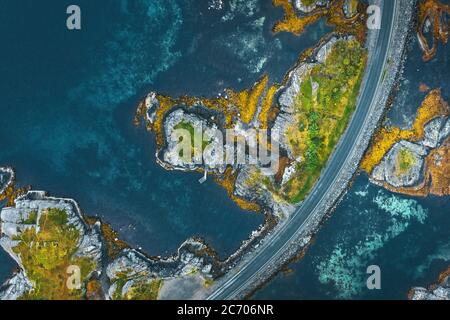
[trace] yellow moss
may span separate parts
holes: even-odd
[[[436,89],[431,91],[427,96],[418,110],[416,118],[411,129],[405,130],[396,127],[388,128],[381,128],[375,135],[369,149],[366,153],[361,163],[360,167],[371,175],[373,170],[381,161],[392,147],[401,140],[418,141],[424,138],[424,126],[430,121],[440,116],[449,114],[449,106],[442,98],[440,89]]]
[[[248,98],[245,104],[241,104],[239,108],[241,115],[241,120],[247,124],[251,122],[256,112],[262,95],[267,86],[269,78],[266,74],[252,89],[248,94]]]
[[[281,6],[283,9],[285,14],[283,20],[277,23],[272,30],[275,32],[289,32],[298,35],[302,34],[308,26],[316,22],[322,18],[326,18],[327,23],[330,25],[335,26],[337,33],[346,34],[351,34],[355,35],[362,45],[366,36],[366,5],[356,0],[352,0],[352,8],[356,7],[357,10],[355,15],[350,18],[346,18],[343,9],[345,0],[338,0],[332,1],[328,8],[322,7],[317,8],[308,14],[298,15],[291,1],[289,0],[273,0],[274,6]]]
[[[33,288],[31,292],[25,294],[22,299],[70,300],[83,298],[83,289],[87,279],[95,268],[95,260],[75,256],[80,236],[79,231],[73,226],[68,224],[68,217],[66,212],[59,209],[50,208],[41,212],[39,224],[39,231],[34,227],[26,230],[14,239],[20,242],[12,249],[20,257],[27,276],[33,284]],[[67,285],[68,277],[70,276],[67,272],[69,266],[76,266],[80,268],[81,276],[82,288],[78,289],[72,289]]]
[[[279,87],[278,85],[272,85],[268,90],[264,99],[262,103],[261,110],[261,111],[258,116],[259,128],[262,129],[268,129],[269,111],[270,111],[273,104],[274,99]]]
[[[19,197],[25,194],[30,190],[29,186],[22,188],[18,188],[18,190],[15,186],[15,182],[12,183],[12,184],[5,189],[3,193],[0,194],[0,202],[6,200],[7,202],[7,206],[11,207],[15,206],[15,200]]]
[[[227,191],[229,197],[241,208],[248,211],[253,211],[257,212],[261,210],[261,207],[257,204],[238,197],[234,195],[235,184],[237,177],[237,172],[233,173],[231,168],[227,168],[222,178],[216,178],[216,182],[221,186]]]
[[[298,17],[294,7],[290,0],[273,0],[273,5],[282,7],[285,13],[283,20],[279,22],[274,26],[273,31],[277,33],[280,32],[289,32],[294,34],[299,35],[303,33],[306,27],[316,22],[327,12],[325,9],[321,9],[314,11],[314,13],[308,16]]]

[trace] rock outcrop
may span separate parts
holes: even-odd
[[[50,197],[40,191],[31,191],[15,200],[15,206],[3,208],[0,215],[0,224],[1,230],[0,245],[17,263],[18,271],[0,287],[0,300],[33,299],[85,299],[90,297],[112,299],[157,299],[160,289],[164,288],[165,281],[173,284],[178,279],[184,279],[181,283],[189,287],[190,283],[198,284],[200,280],[206,285],[200,289],[206,290],[207,284],[222,273],[222,267],[215,254],[199,239],[189,239],[179,248],[176,255],[166,258],[151,258],[136,250],[129,248],[122,249],[117,255],[111,256],[106,249],[109,241],[118,241],[105,238],[101,223],[92,219],[87,222],[77,204],[74,200]],[[80,273],[80,283],[70,288],[70,276],[77,266]],[[165,289],[165,295],[177,297],[176,286],[170,285],[170,289]]]
[[[439,284],[433,285],[428,288],[418,287],[411,289],[409,296],[409,300],[450,300],[450,269],[441,274]]]
[[[0,195],[4,193],[8,187],[10,187],[14,180],[15,176],[13,169],[8,167],[0,167]]]
[[[395,144],[387,153],[379,164],[373,170],[370,177],[373,183],[384,187],[392,191],[417,196],[424,196],[430,193],[438,195],[446,195],[450,194],[450,166],[448,163],[449,153],[450,127],[450,117],[446,116],[439,116],[426,123],[423,128],[423,139],[414,142],[403,140]]]
[[[72,257],[78,257],[92,261],[95,266],[91,272],[100,272],[102,268],[102,250],[103,246],[100,235],[100,225],[96,224],[91,227],[86,224],[82,216],[79,208],[75,201],[68,199],[59,199],[46,196],[45,192],[37,191],[31,191],[15,200],[15,207],[9,207],[2,209],[0,217],[1,236],[0,241],[0,245],[18,264],[20,271],[4,285],[5,289],[0,292],[0,299],[17,299],[30,292],[34,286],[33,282],[26,275],[37,270],[29,270],[30,265],[29,261],[23,261],[23,252],[16,250],[22,243],[26,243],[23,237],[28,230],[37,235],[42,229],[42,223],[46,223],[40,218],[47,213],[49,209],[55,209],[59,210],[67,215],[67,220],[66,224],[78,233],[77,242],[74,247],[66,248],[72,252],[70,257],[65,257],[69,262]],[[40,242],[30,244],[34,246],[41,246],[60,245],[60,243],[54,243],[51,234]],[[32,261],[38,257],[31,257]],[[48,254],[52,254],[49,250]],[[87,278],[91,275],[86,275]]]

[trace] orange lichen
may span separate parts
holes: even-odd
[[[440,147],[431,151],[429,155],[425,158],[424,175],[423,182],[416,186],[396,188],[387,183],[383,183],[383,187],[393,192],[419,197],[424,197],[431,194],[439,196],[445,196],[450,195],[450,139],[446,139],[448,140]]]
[[[274,26],[273,31],[277,33],[280,32],[290,32],[294,34],[299,35],[303,33],[306,27],[316,22],[326,14],[327,10],[326,8],[320,8],[316,10],[310,15],[299,17],[296,12],[294,6],[290,0],[273,0],[273,5],[282,7],[284,11],[285,15],[282,21],[279,22]]]
[[[365,155],[361,163],[361,168],[370,174],[373,170],[381,161],[387,153],[394,145],[402,140],[418,141],[424,138],[424,126],[430,121],[440,116],[447,115],[450,113],[449,106],[442,97],[440,89],[434,89],[426,97],[419,109],[414,123],[412,129],[405,130],[395,127],[381,128],[375,135],[371,144],[371,146]]]
[[[419,86],[419,91],[423,93],[425,93],[429,91],[430,89],[430,87],[424,83],[421,83]]]
[[[275,97],[275,95],[280,87],[277,85],[273,85],[268,89],[265,97],[263,101],[261,106],[261,110],[258,116],[259,128],[262,129],[268,129],[269,114],[272,108]]]
[[[236,119],[240,120],[244,123],[249,124],[254,118],[257,112],[259,104],[262,108],[261,118],[263,118],[272,104],[273,97],[278,88],[277,84],[266,89],[269,82],[269,77],[265,74],[252,88],[238,92],[231,89],[227,89],[224,96],[214,98],[196,97],[182,96],[176,99],[166,96],[157,94],[156,98],[160,104],[155,112],[155,118],[153,122],[147,122],[147,128],[151,131],[155,132],[157,143],[160,147],[164,145],[164,117],[173,108],[179,106],[183,106],[187,108],[191,108],[195,106],[201,106],[205,108],[223,113],[225,120],[225,128],[233,128]],[[144,101],[138,107],[134,121],[135,125],[139,125],[141,119],[146,117],[146,107]],[[266,121],[262,124],[266,125]]]
[[[95,280],[93,279],[88,282],[86,286],[86,299],[89,300],[102,300],[103,298],[103,291],[101,283],[99,280]]]
[[[440,284],[444,283],[449,276],[450,278],[450,266],[448,269],[443,272],[439,275],[438,281]]]
[[[439,148],[432,151],[426,160],[426,165],[427,169],[425,186],[430,188],[428,192],[432,194],[441,196],[450,195],[450,139],[447,139],[446,143]]]
[[[289,0],[273,0],[273,5],[282,7],[285,13],[283,20],[277,23],[272,30],[275,32],[289,32],[298,35],[302,34],[308,26],[316,22],[322,18],[325,18],[328,24],[335,27],[338,34],[354,34],[360,42],[363,43],[366,36],[366,21],[367,17],[366,13],[366,5],[362,3],[358,2],[358,4],[353,3],[352,6],[357,6],[357,13],[351,17],[347,18],[344,13],[343,7],[345,3],[345,0],[338,0],[332,1],[328,7],[318,7],[308,14],[298,15],[291,1]]]
[[[227,191],[229,197],[241,208],[248,211],[252,211],[259,212],[261,211],[261,207],[257,204],[238,197],[234,194],[234,190],[238,172],[233,172],[231,168],[227,168],[222,178],[216,178],[216,182],[221,186]]]
[[[0,202],[7,200],[7,206],[11,207],[15,205],[15,199],[25,194],[31,189],[29,186],[22,188],[20,188],[16,189],[14,182],[12,184],[5,189],[3,193],[0,194]]]
[[[249,90],[245,90],[237,93],[231,90],[228,91],[230,103],[235,105],[239,111],[239,116],[242,122],[248,124],[252,121],[255,114],[259,105],[261,96],[263,95],[264,91],[267,86],[269,79],[270,78],[266,75]]]
[[[129,247],[129,245],[125,242],[124,241],[119,239],[118,236],[117,232],[108,224],[104,223],[101,224],[101,229],[102,235],[105,240],[108,255],[112,258],[114,258],[124,249],[130,248]]]
[[[418,20],[419,20],[417,32],[420,45],[423,51],[423,60],[426,62],[431,60],[436,55],[439,41],[445,44],[447,43],[449,35],[450,24],[446,18],[446,16],[450,15],[450,6],[442,3],[438,0],[423,0],[419,6],[419,15]],[[432,44],[430,45],[424,33],[428,22],[432,25]]]

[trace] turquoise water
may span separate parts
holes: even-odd
[[[0,164],[13,165],[17,170],[18,183],[49,191],[52,195],[76,198],[87,214],[101,216],[120,232],[122,238],[154,255],[172,254],[183,240],[194,235],[201,235],[224,257],[234,251],[250,232],[263,222],[263,216],[241,210],[228,199],[226,193],[211,181],[200,186],[199,175],[164,171],[154,162],[153,135],[131,125],[136,104],[150,89],[173,95],[188,94],[214,96],[226,87],[241,89],[249,86],[267,71],[274,81],[279,81],[296,60],[299,52],[315,43],[327,30],[322,22],[312,27],[306,35],[299,38],[287,34],[273,35],[270,30],[274,22],[282,16],[281,10],[272,8],[269,1],[244,0],[227,2],[223,11],[208,10],[208,1],[131,0],[127,1],[77,1],[83,11],[82,32],[68,32],[65,27],[65,8],[73,2],[63,1],[2,1],[0,13],[0,35],[5,46],[0,51],[0,96],[0,135],[1,139]],[[294,272],[287,276],[280,275],[254,297],[302,299],[323,298],[405,298],[409,287],[433,282],[450,257],[450,222],[448,198],[414,199],[393,194],[368,184],[367,178],[361,174],[336,211],[317,236],[305,259],[292,265]],[[444,96],[450,97],[449,78],[441,72],[448,70],[448,52],[441,47],[435,62],[423,65],[416,50],[409,55],[401,90],[390,118],[393,123],[407,125],[424,95],[417,90],[421,81],[432,87],[442,87]],[[369,292],[365,287],[365,270],[369,264],[379,264],[382,271],[382,290]],[[9,275],[14,265],[4,252],[0,252],[0,282]],[[414,41],[411,50],[418,49]]]
[[[361,174],[334,213],[319,232],[304,259],[289,266],[293,272],[288,275],[280,274],[253,297],[257,299],[406,299],[408,291],[414,286],[427,286],[435,282],[440,272],[446,269],[450,261],[450,204],[449,197],[440,197],[414,198],[393,194],[383,189],[370,184],[366,175]],[[419,84],[424,83],[432,89],[441,87],[443,96],[448,100],[450,96],[450,63],[449,59],[450,47],[441,45],[435,60],[425,64],[421,61],[421,54],[416,39],[411,42],[399,93],[392,108],[388,114],[388,123],[405,127],[411,124],[417,109],[426,94],[419,91]],[[369,265],[378,265],[381,269],[381,290],[369,291],[366,286],[367,275],[366,270]]]
[[[448,214],[450,206],[448,198],[430,197],[426,199],[417,199],[396,195],[369,184],[366,176],[361,174],[355,182],[352,188],[331,218],[327,221],[314,240],[304,259],[290,266],[293,272],[286,275],[280,274],[253,297],[257,299],[405,299],[411,286],[425,286],[434,282],[439,274],[447,267],[450,260],[450,218]],[[381,290],[369,291],[366,286],[367,268],[371,265],[378,265],[381,269]]]
[[[66,30],[66,9],[73,1],[60,0],[56,1],[2,1],[0,13],[0,36],[4,45],[0,51],[0,134],[1,140],[0,163],[16,167],[18,184],[49,191],[52,195],[75,198],[86,214],[100,216],[117,230],[123,239],[153,255],[170,255],[189,236],[202,236],[223,258],[233,252],[264,220],[261,214],[242,211],[228,199],[225,191],[210,181],[202,185],[198,183],[199,175],[165,171],[155,163],[154,137],[142,128],[133,127],[132,122],[136,105],[150,89],[172,95],[189,94],[215,96],[226,87],[240,89],[250,86],[266,72],[273,81],[280,81],[285,73],[294,63],[302,50],[316,43],[327,30],[322,22],[313,27],[307,35],[300,37],[283,34],[275,36],[271,33],[272,24],[283,15],[281,9],[274,10],[269,1],[228,1],[222,11],[208,10],[208,1],[127,0],[105,1],[76,0],[82,11],[82,31]],[[0,259],[0,280],[10,273],[11,265],[2,252]]]

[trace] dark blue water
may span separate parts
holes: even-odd
[[[141,128],[134,128],[132,121],[136,105],[150,89],[171,95],[190,94],[214,96],[227,87],[238,89],[250,86],[265,73],[269,73],[273,81],[280,81],[285,73],[294,63],[302,50],[314,44],[327,30],[322,22],[311,28],[307,35],[300,37],[283,34],[274,36],[271,32],[272,24],[282,16],[282,11],[271,6],[270,1],[233,1],[233,7],[227,2],[223,11],[208,11],[208,1],[127,0],[107,1],[54,1],[3,1],[0,13],[0,35],[3,44],[0,53],[0,136],[1,140],[0,163],[15,166],[19,184],[49,191],[52,195],[74,198],[88,215],[98,215],[109,221],[125,240],[153,255],[170,255],[187,237],[201,235],[224,257],[233,252],[263,221],[263,215],[243,211],[228,199],[226,192],[209,180],[204,186],[198,183],[199,175],[164,171],[155,162],[153,136]],[[82,10],[82,31],[66,30],[66,7],[75,2]],[[5,263],[1,255],[0,278],[9,273],[11,264]]]
[[[450,261],[450,204],[449,197],[440,197],[414,198],[393,194],[381,188],[369,184],[366,174],[362,174],[358,178],[347,195],[331,217],[320,231],[304,259],[290,266],[293,272],[288,275],[281,274],[253,297],[257,299],[406,299],[408,291],[414,286],[427,286],[435,282],[440,272],[446,269]],[[417,109],[426,94],[419,92],[419,83],[426,83],[431,89],[440,88],[447,101],[450,96],[450,63],[449,59],[450,47],[440,46],[436,59],[424,65],[416,40],[412,40],[399,93],[392,109],[388,115],[388,122],[406,127],[412,123]],[[366,270],[369,265],[378,265],[381,269],[381,290],[369,291],[366,286],[367,275]]]

